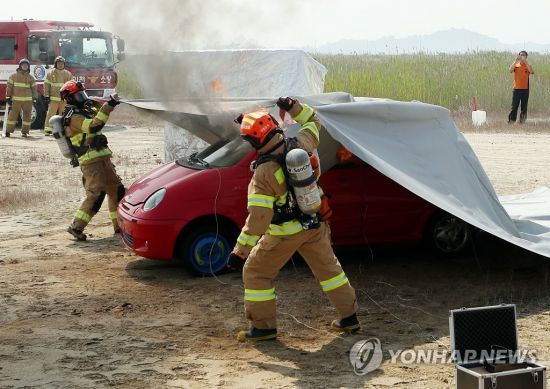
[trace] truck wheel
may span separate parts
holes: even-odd
[[[43,101],[41,95],[34,104],[33,102],[33,106],[31,114],[31,129],[44,129],[44,123],[47,112],[47,105]]]
[[[214,274],[222,274],[226,269],[226,265],[228,257],[232,250],[236,241],[236,234],[233,229],[223,224],[219,225],[218,231],[216,231],[216,224],[201,224],[187,233],[178,248],[176,255],[177,259],[181,260],[192,274],[198,276],[210,276]]]
[[[426,229],[425,238],[426,242],[436,254],[445,257],[450,257],[465,253],[471,249],[472,229],[470,225],[459,218],[444,211],[439,211],[434,214]]]

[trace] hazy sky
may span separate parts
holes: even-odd
[[[201,21],[188,33],[196,38],[203,24],[205,30],[209,30],[208,39],[197,40],[194,48],[206,48],[214,37],[226,45],[245,41],[250,45],[257,43],[263,47],[314,46],[343,39],[375,39],[390,35],[398,37],[427,34],[435,31],[453,28],[464,28],[496,38],[505,43],[521,43],[528,41],[539,43],[550,43],[550,31],[548,19],[550,15],[550,0],[385,0],[268,0],[219,0],[209,3],[202,0],[181,1],[181,8],[174,12],[173,3],[170,9],[170,24],[178,23],[177,18],[181,17],[181,23],[189,23],[189,15]],[[137,0],[121,3],[117,0],[103,0],[98,6],[98,0],[56,0],[48,2],[34,0],[14,1],[3,0],[1,18],[5,20],[26,18],[89,21],[104,29],[123,34],[130,23],[133,30],[139,30],[141,23],[154,17],[156,25],[147,30],[148,35],[162,27],[162,11],[170,0]],[[116,4],[116,11],[125,14],[121,16],[109,14],[111,4]],[[124,6],[133,7],[125,12]],[[183,29],[174,30],[181,34]]]

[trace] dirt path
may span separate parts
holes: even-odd
[[[195,279],[173,264],[140,259],[124,249],[118,238],[112,235],[107,210],[102,210],[92,222],[89,242],[76,244],[64,231],[83,195],[79,173],[60,156],[53,141],[35,133],[30,141],[16,137],[0,141],[2,191],[0,205],[0,388],[37,387],[63,388],[116,386],[132,388],[159,387],[361,387],[440,388],[453,387],[454,366],[449,364],[392,364],[386,351],[411,348],[444,350],[449,347],[447,310],[458,307],[512,302],[518,304],[521,348],[536,348],[542,363],[550,361],[550,342],[547,337],[550,319],[549,269],[545,260],[482,233],[476,237],[476,256],[441,262],[420,248],[381,248],[339,252],[346,271],[357,290],[364,329],[352,337],[335,337],[326,330],[334,314],[307,268],[301,262],[284,268],[278,280],[280,341],[254,347],[237,344],[234,333],[245,325],[240,276],[229,274],[216,278]],[[530,131],[507,133],[491,127],[482,133],[468,131],[465,135],[480,158],[499,194],[530,191],[538,185],[550,185],[550,135]],[[107,132],[118,170],[127,185],[143,173],[162,163],[162,129],[134,119],[130,112],[112,119],[128,125],[111,127]],[[354,342],[372,337],[379,338],[386,353],[382,367],[366,376],[355,376],[347,355]]]

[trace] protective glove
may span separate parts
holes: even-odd
[[[232,252],[229,256],[227,264],[227,268],[234,271],[242,271],[243,268],[246,261],[246,258],[243,257],[237,254]]]
[[[238,117],[234,119],[234,121],[235,123],[240,125],[240,123],[241,125],[244,117],[244,114],[241,113]]]
[[[290,111],[296,102],[297,101],[289,97],[281,97],[277,100],[276,104],[279,108],[288,112],[289,111]]]
[[[50,101],[50,97],[48,96],[44,96],[44,98],[43,98],[46,105],[49,105]]]
[[[112,107],[116,107],[119,103],[120,105],[120,99],[117,93],[114,93],[109,96],[110,98],[108,102],[107,103]]]

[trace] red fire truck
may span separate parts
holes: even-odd
[[[77,22],[27,20],[20,21],[0,21],[0,97],[1,105],[5,106],[5,89],[8,78],[17,69],[19,60],[23,58],[28,58],[31,64],[31,74],[36,78],[40,95],[33,107],[32,121],[31,128],[43,128],[47,107],[42,97],[44,81],[48,71],[52,69],[55,57],[61,55],[66,59],[66,69],[72,73],[74,80],[84,82],[88,95],[98,97],[108,97],[114,90],[117,84],[117,75],[115,69],[115,63],[124,59],[124,41],[108,32],[93,30],[93,24]],[[116,58],[113,53],[113,41],[116,41],[117,53]]]

